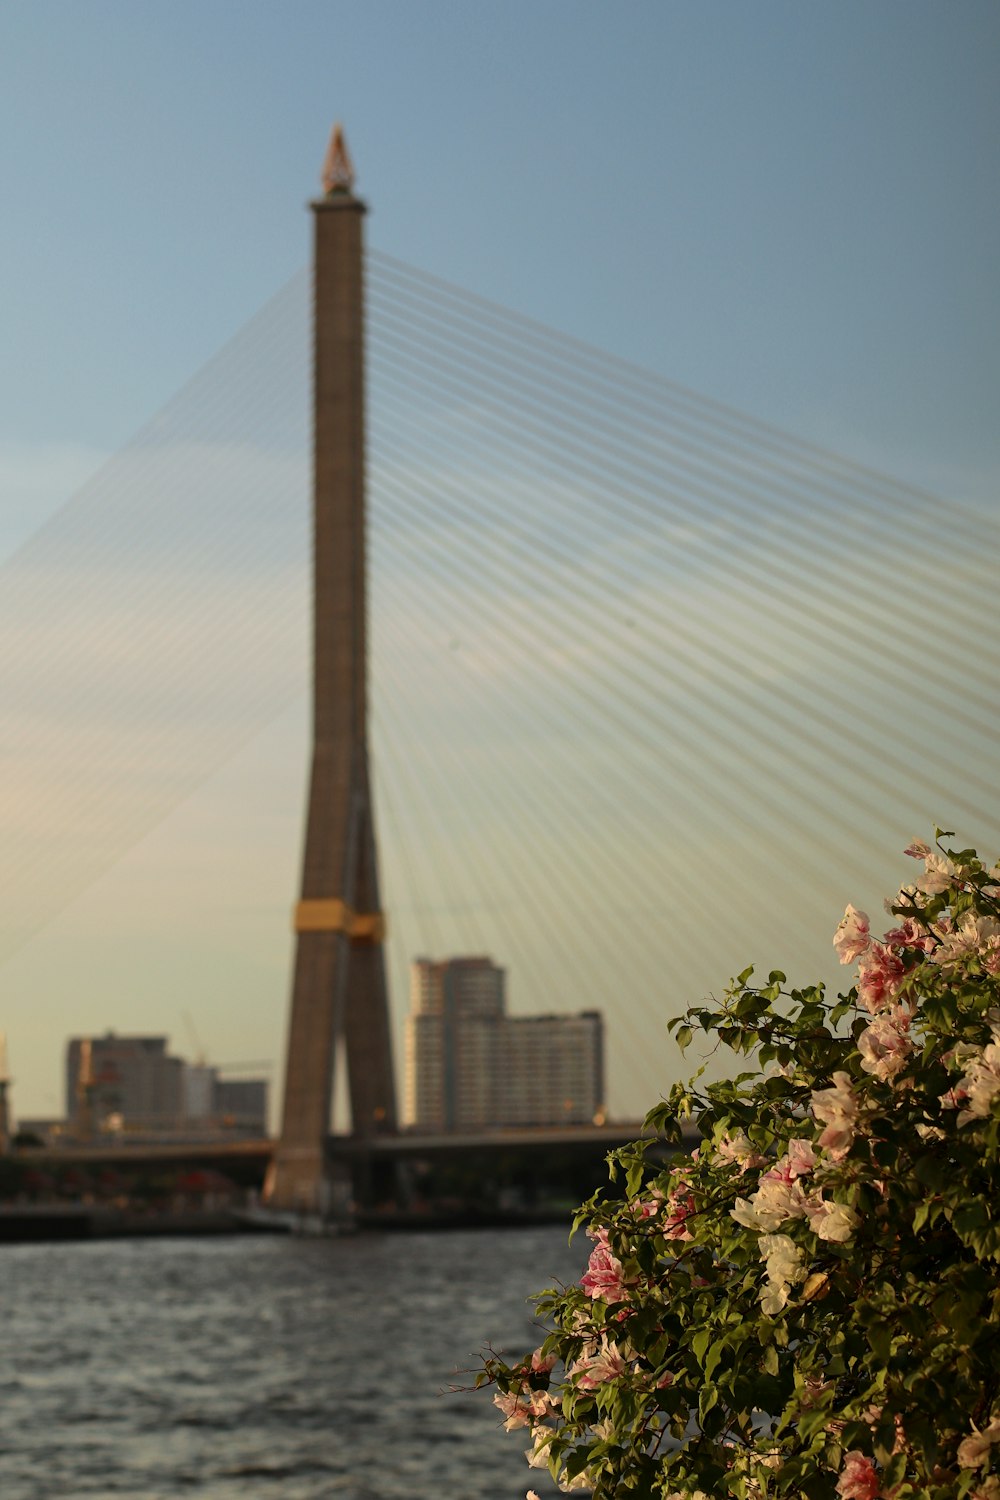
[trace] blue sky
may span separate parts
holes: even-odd
[[[1000,17],[991,3],[724,4],[468,3],[272,3],[43,0],[0,8],[0,113],[6,224],[0,256],[7,307],[0,408],[5,439],[76,442],[113,450],[306,259],[305,199],[313,192],[332,115],[345,120],[378,246],[785,426],[870,447],[920,469],[993,463],[998,348],[995,273],[1000,236],[995,188]]]
[[[3,337],[0,349],[0,556],[25,537],[138,429],[308,259],[308,214],[332,119],[343,119],[370,212],[373,245],[782,427],[995,515],[999,470],[1000,208],[995,188],[1000,134],[1000,13],[994,3],[892,0],[826,3],[526,3],[207,0],[1,0],[0,27]],[[181,1032],[174,995],[189,981],[176,953],[180,925],[195,950],[213,924],[181,913],[153,940],[135,914],[134,935],[109,958],[114,911],[126,909],[127,874],[89,895],[8,969],[8,1023],[22,1114],[57,1108],[59,1051],[69,1031],[116,1025]],[[165,870],[187,837],[208,887],[231,883],[219,852],[251,796],[267,826],[242,860],[260,886],[247,907],[256,913],[295,881],[302,717],[249,752],[224,785],[176,818],[169,844],[154,845],[147,869]],[[277,1056],[284,1022],[269,996],[285,987],[286,951],[248,952],[237,933],[196,960],[213,987],[193,1000],[213,1055]],[[132,976],[153,945],[165,976],[138,1002]],[[249,997],[242,1026],[232,1023],[235,992]],[[84,942],[90,979],[78,975]]]

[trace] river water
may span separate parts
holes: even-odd
[[[545,1475],[526,1468],[523,1432],[505,1435],[489,1393],[452,1392],[448,1387],[470,1385],[485,1345],[520,1353],[535,1341],[528,1297],[533,1290],[578,1278],[589,1248],[581,1235],[569,1246],[563,1228],[353,1236],[329,1241],[260,1236],[0,1247],[0,1294],[3,1310],[0,1380],[0,1500],[71,1500],[82,1496],[158,1500],[181,1495],[206,1500],[522,1500],[528,1487],[554,1495]]]

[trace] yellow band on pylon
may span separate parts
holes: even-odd
[[[385,916],[381,913],[356,913],[339,898],[305,899],[297,904],[294,915],[294,929],[297,933],[312,932],[346,932],[351,938],[378,944],[384,940],[386,929]]]

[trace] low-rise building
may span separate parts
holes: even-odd
[[[235,1131],[241,1134],[266,1135],[267,1129],[268,1085],[266,1079],[245,1077],[223,1078],[219,1069],[201,1062],[192,1064],[169,1053],[167,1036],[122,1036],[110,1031],[103,1036],[71,1038],[66,1047],[66,1127],[68,1134],[88,1138],[94,1134],[183,1134]]]
[[[164,1036],[120,1036],[111,1031],[100,1037],[72,1038],[66,1047],[66,1119],[73,1126],[103,1129],[109,1121],[122,1122],[126,1127],[145,1130],[177,1130],[184,1119],[182,1060],[167,1054],[168,1038]]]

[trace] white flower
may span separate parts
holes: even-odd
[[[802,1261],[802,1251],[789,1236],[784,1234],[767,1234],[762,1236],[759,1245],[761,1258],[765,1260],[768,1275],[778,1279],[790,1282],[797,1282],[804,1279],[806,1273]]]
[[[761,1292],[759,1299],[762,1311],[765,1315],[773,1317],[778,1315],[788,1303],[790,1288],[784,1284],[768,1283]]]
[[[952,860],[946,856],[931,851],[925,858],[925,873],[916,881],[917,889],[929,895],[938,894],[950,888],[956,875],[956,868]]]
[[[587,1470],[583,1470],[571,1479],[567,1479],[561,1476],[558,1481],[558,1486],[561,1492],[567,1493],[576,1490],[589,1490],[593,1488],[594,1476]]]
[[[765,1224],[767,1229],[777,1228],[779,1224],[791,1218],[804,1217],[808,1210],[809,1199],[798,1180],[768,1179],[762,1181],[753,1201],[759,1217],[774,1220]]]
[[[743,1226],[759,1233],[768,1228],[775,1228],[774,1224],[765,1224],[760,1217],[751,1201],[743,1198],[737,1197],[734,1208],[730,1210],[731,1217]]]
[[[980,1431],[972,1423],[972,1433],[962,1441],[958,1448],[957,1455],[960,1467],[967,1468],[984,1467],[989,1460],[989,1449],[1000,1440],[1000,1416],[993,1416],[985,1429]]]
[[[810,1214],[810,1226],[821,1240],[843,1243],[849,1240],[860,1221],[855,1211],[846,1205],[836,1202],[822,1200]]]
[[[759,1242],[760,1258],[765,1261],[768,1283],[761,1293],[760,1299],[763,1312],[771,1317],[777,1315],[787,1303],[791,1285],[803,1281],[808,1273],[803,1263],[801,1252],[789,1236],[782,1234],[762,1234]]]
[[[901,914],[907,917],[912,917],[914,912],[922,910],[929,903],[929,896],[912,884],[903,884],[893,898],[886,898],[883,902],[884,908],[888,915],[897,917]]]
[[[530,1467],[544,1469],[548,1467],[548,1450],[552,1440],[555,1436],[555,1428],[541,1426],[534,1428],[532,1447],[524,1452]]]
[[[993,1031],[994,1040],[985,1046],[980,1054],[970,1062],[962,1079],[953,1091],[968,1106],[957,1116],[957,1123],[961,1126],[971,1119],[988,1117],[991,1112],[993,1100],[1000,1091],[1000,1033],[994,1026]]]

